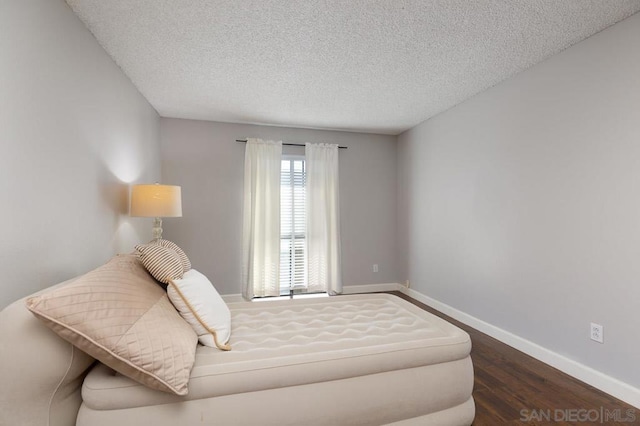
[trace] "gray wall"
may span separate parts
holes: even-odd
[[[395,249],[396,209],[395,203],[396,177],[396,138],[392,136],[234,124],[161,118],[162,179],[164,183],[181,185],[183,197],[183,218],[164,219],[164,236],[183,246],[196,268],[208,276],[220,293],[227,294],[241,293],[240,277],[242,252],[242,229],[244,145],[234,140],[249,137],[298,142],[319,142],[336,143],[349,147],[340,151],[340,188],[343,264],[343,280],[345,285],[370,284],[396,282],[398,277]],[[373,263],[379,264],[379,273],[372,273]]]
[[[131,251],[133,243],[150,237],[150,222],[127,218],[129,181],[153,181],[159,177],[158,115],[99,45],[90,33],[62,0],[32,0],[28,1],[2,1],[0,6],[0,185],[2,234],[0,238],[0,262],[3,272],[0,295],[0,308],[23,296],[97,267],[118,251]]]
[[[640,296],[640,52],[640,14],[637,14],[454,108],[398,136],[399,261],[403,279],[409,279],[414,289],[446,304],[634,386],[640,387],[638,316]],[[589,341],[589,322],[604,324],[605,345]]]

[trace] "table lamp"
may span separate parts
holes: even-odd
[[[162,217],[182,217],[181,194],[181,187],[172,185],[161,185],[157,183],[155,184],[142,184],[133,186],[131,196],[131,206],[130,215],[137,217],[153,217],[153,239],[162,239]]]

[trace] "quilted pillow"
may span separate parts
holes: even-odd
[[[131,255],[121,255],[114,258],[104,265],[63,286],[27,299],[27,308],[62,338],[116,371],[151,388],[180,395],[188,394],[188,382],[195,358],[197,336],[192,329],[176,311],[168,299],[166,294],[150,276],[137,258]]]
[[[190,261],[186,254],[178,245],[171,241],[163,239],[157,239],[149,243],[155,244],[172,250],[176,252],[182,263],[183,267],[183,272],[188,272],[192,266]]]
[[[169,298],[181,315],[192,327],[198,335],[198,339],[204,346],[215,347],[224,350],[230,350],[229,340],[231,331],[231,317],[230,312],[226,304],[209,280],[194,268],[185,273],[183,279],[174,279],[170,281],[167,291]]]
[[[144,266],[153,277],[160,282],[167,284],[172,279],[183,277],[184,271],[182,262],[178,254],[173,250],[169,248],[163,247],[154,243],[134,246]]]

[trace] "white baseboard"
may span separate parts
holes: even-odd
[[[343,294],[369,293],[376,292],[395,291],[399,290],[400,285],[396,283],[384,283],[380,284],[356,285],[343,286]],[[226,303],[232,303],[245,301],[241,294],[228,294],[221,296]]]
[[[221,295],[222,299],[227,303],[232,303],[241,302],[245,300],[242,295],[243,294],[227,294],[225,295]]]
[[[355,285],[343,286],[343,290],[342,294],[370,293],[375,292],[395,291],[399,290],[399,284],[395,283],[383,283],[381,284]]]
[[[637,408],[640,408],[640,389],[639,389],[587,366],[502,329],[465,313],[416,291],[398,284],[398,289],[405,294],[459,321],[535,358],[570,375]]]

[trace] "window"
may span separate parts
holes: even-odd
[[[248,138],[245,159],[243,231],[243,266],[242,270],[243,296],[247,299],[305,294],[340,294],[342,290],[338,206],[338,144],[305,144],[305,156],[282,155],[281,143]],[[278,235],[272,233],[280,228]]]
[[[305,161],[304,156],[290,156],[284,155],[281,164],[281,196],[280,221],[281,225],[280,248],[280,295],[291,295],[295,293],[306,291],[305,259],[306,217]]]

